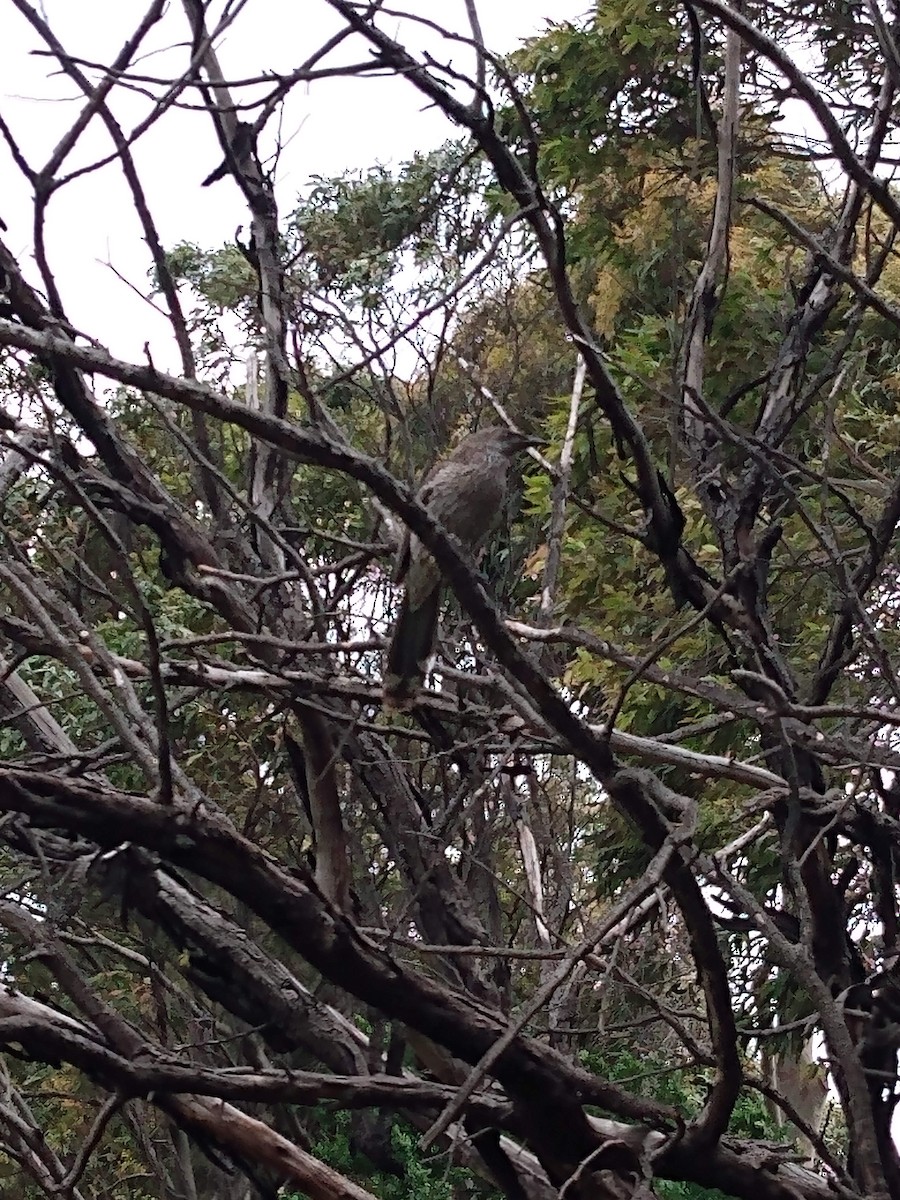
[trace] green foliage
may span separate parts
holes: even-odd
[[[428,274],[442,254],[458,260],[482,249],[484,229],[477,217],[473,225],[458,199],[471,196],[483,169],[464,148],[452,143],[439,150],[415,156],[394,172],[382,165],[330,179],[316,178],[304,199],[289,218],[289,236],[295,240],[303,266],[316,286],[334,287],[346,299],[365,308],[378,307],[388,284],[405,264]]]
[[[228,244],[214,251],[204,250],[192,243],[179,243],[168,255],[167,264],[175,280],[189,283],[204,300],[222,312],[237,310],[255,296],[257,283],[253,266],[237,245]]]
[[[311,1151],[329,1166],[359,1182],[381,1200],[460,1200],[464,1197],[479,1196],[486,1200],[499,1195],[476,1179],[469,1171],[448,1164],[446,1153],[438,1153],[426,1157],[418,1148],[419,1133],[399,1119],[390,1128],[390,1149],[397,1165],[397,1174],[389,1174],[373,1169],[372,1163],[362,1154],[353,1148],[351,1130],[352,1114],[346,1111],[333,1111],[320,1107],[314,1111],[319,1130]],[[300,1200],[299,1195],[288,1194],[288,1200]]]
[[[15,1085],[28,1099],[29,1108],[45,1132],[47,1145],[57,1156],[71,1160],[80,1151],[98,1113],[105,1094],[80,1072],[69,1066],[46,1065],[17,1061],[10,1056],[8,1068]],[[146,1163],[136,1150],[130,1130],[124,1121],[114,1118],[107,1127],[104,1138],[91,1155],[89,1190],[82,1186],[82,1194],[92,1196],[121,1194],[121,1180],[128,1179],[128,1200],[156,1200],[160,1195],[157,1182],[148,1175]],[[17,1200],[44,1200],[47,1194],[12,1158],[0,1152],[0,1192]],[[156,1123],[149,1108],[142,1116],[148,1137],[156,1132]]]
[[[620,0],[618,4],[597,6],[595,18],[583,25],[564,23],[531,42],[512,59],[521,74],[520,86],[529,86],[529,108],[542,148],[542,163],[552,181],[568,186],[583,182],[605,168],[622,166],[624,148],[631,137],[642,144],[649,159],[660,144],[671,148],[696,128],[696,108],[690,76],[686,35],[664,8],[650,0]]]

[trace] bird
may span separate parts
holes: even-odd
[[[200,186],[207,187],[224,178],[233,170],[241,171],[245,167],[247,158],[255,151],[254,125],[238,120],[231,143],[227,145],[224,160],[203,181]]]
[[[417,499],[441,526],[471,552],[477,551],[498,519],[507,495],[510,467],[516,455],[538,441],[514,429],[491,425],[465,437],[452,452],[429,471],[417,493]],[[414,705],[434,648],[442,589],[441,569],[417,537],[407,531],[398,556],[394,582],[405,585],[400,610],[387,651],[383,685],[383,703],[387,711],[405,711]]]

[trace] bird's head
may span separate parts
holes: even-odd
[[[481,429],[469,435],[462,440],[445,462],[449,464],[473,464],[498,462],[504,460],[508,462],[517,454],[528,447],[541,444],[538,439],[505,426],[493,425]]]
[[[524,433],[514,429],[504,428],[502,432],[504,436],[504,444],[509,453],[516,453],[534,447],[539,447],[546,444],[545,439]]]
[[[544,444],[542,439],[524,433],[518,430],[503,426],[493,426],[482,431],[481,435],[492,449],[511,458],[515,455],[531,447],[536,447]]]

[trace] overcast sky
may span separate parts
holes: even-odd
[[[115,163],[70,184],[51,200],[47,223],[49,252],[70,318],[124,357],[139,358],[148,337],[155,350],[164,340],[164,323],[106,264],[143,289],[149,262],[126,186]],[[283,120],[282,139],[292,138],[278,166],[278,200],[283,213],[310,176],[331,174],[377,162],[396,163],[453,135],[453,127],[404,80],[390,78],[328,80],[294,90]],[[233,238],[238,225],[247,225],[246,207],[230,179],[204,189],[198,185],[222,158],[208,114],[173,110],[135,145],[134,153],[163,242],[169,246],[182,239],[211,247]],[[0,111],[33,167],[40,168],[84,102],[48,57],[33,54],[42,45],[37,34],[7,0],[0,0]],[[223,67],[230,79],[293,69],[323,43],[341,24],[323,0],[251,0],[217,46]],[[150,0],[43,0],[42,9],[66,50],[94,62],[110,63],[142,16]],[[548,21],[577,17],[590,7],[588,0],[480,0],[479,11],[487,45],[503,52],[546,27]],[[32,210],[29,187],[0,143],[0,215],[10,228],[6,238],[14,252],[30,258]],[[139,69],[149,75],[176,76],[187,63],[187,26],[179,0],[172,0],[168,12],[146,43]],[[464,0],[411,0],[402,7],[468,34]],[[101,158],[111,146],[96,118],[66,164],[69,169]],[[115,89],[114,111],[128,131],[150,110],[149,98]],[[465,71],[471,67],[471,51],[432,39],[427,44],[438,59]],[[397,21],[391,30],[420,45],[431,35]],[[358,41],[345,53],[354,62],[368,57],[365,45]]]

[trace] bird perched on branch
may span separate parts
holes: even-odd
[[[509,469],[515,456],[537,440],[505,427],[491,426],[465,437],[449,456],[434,466],[425,478],[416,497],[447,532],[473,553],[479,548],[500,515],[507,494]],[[387,654],[383,688],[384,704],[389,711],[411,708],[423,680],[436,638],[442,581],[440,568],[416,536],[407,532],[398,559],[395,582],[406,584],[400,610]]]

